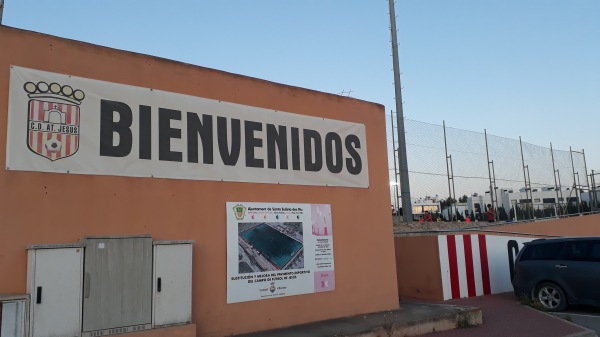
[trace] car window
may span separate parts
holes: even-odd
[[[591,241],[574,241],[566,243],[566,248],[564,252],[564,259],[574,261],[592,261],[593,259],[592,252],[592,248],[595,242]]]
[[[546,242],[541,244],[534,244],[526,245],[522,255],[520,259],[521,261],[534,260],[557,260],[565,243],[563,242]]]
[[[593,243],[592,250],[592,260],[598,262],[600,262],[600,241],[597,241]]]

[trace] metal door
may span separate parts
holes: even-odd
[[[120,237],[116,238],[85,238],[86,245],[83,302],[83,331],[85,336],[92,335],[86,332],[113,329],[108,333],[135,331],[139,328],[144,330],[146,325],[150,326],[152,318],[151,308],[152,292],[152,239],[148,237]]]
[[[81,302],[82,280],[83,247],[62,248],[30,248],[28,254],[28,292],[31,296],[30,313],[31,337],[61,336],[68,337],[81,336]]]
[[[191,242],[183,243],[156,242],[154,248],[154,300],[153,325],[158,326],[191,323],[192,293],[192,246]]]
[[[26,331],[25,326],[26,316],[25,312],[26,302],[25,300],[20,300],[16,301],[6,301],[0,302],[0,336],[5,337],[26,337]]]

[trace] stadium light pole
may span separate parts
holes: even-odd
[[[395,9],[394,4],[394,0],[389,0],[389,5],[390,25],[392,44],[392,49],[394,76],[395,96],[396,110],[397,126],[398,130],[397,134],[398,142],[398,161],[400,180],[401,196],[404,221],[412,221],[413,217],[410,190],[405,135],[404,120],[402,102],[399,64]]]
[[[3,10],[4,8],[4,0],[0,0],[0,25],[2,25]]]

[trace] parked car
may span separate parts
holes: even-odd
[[[562,238],[538,239],[524,244],[515,259],[512,282],[514,291],[517,296],[528,296],[542,305],[549,311],[562,311],[570,304],[582,304],[600,306],[600,237],[564,237]]]

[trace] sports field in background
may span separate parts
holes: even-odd
[[[303,244],[283,234],[277,230],[264,223],[263,223],[241,234],[242,237],[270,261],[280,269],[282,269],[303,246]]]

